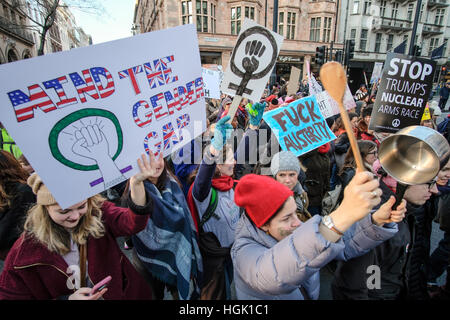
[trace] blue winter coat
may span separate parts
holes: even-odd
[[[321,216],[314,216],[295,230],[292,234],[279,242],[255,226],[243,213],[236,228],[236,236],[231,252],[234,268],[234,277],[237,299],[242,300],[251,300],[255,299],[268,300],[304,300],[298,286],[303,286],[311,299],[318,299],[320,290],[320,269],[333,259],[346,260],[362,255],[393,236],[398,230],[395,223],[379,227],[373,224],[370,214],[347,230],[342,238],[335,243],[326,240],[319,231]]]

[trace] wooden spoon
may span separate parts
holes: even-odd
[[[357,171],[365,171],[361,155],[347,112],[344,107],[343,102],[343,97],[344,97],[347,85],[347,78],[344,69],[340,63],[332,61],[323,65],[320,70],[320,79],[325,89],[328,93],[338,104],[340,110],[340,114],[344,124],[350,143],[357,167]]]

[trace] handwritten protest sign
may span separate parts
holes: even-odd
[[[433,78],[436,67],[436,62],[431,60],[394,53],[388,53],[373,109],[369,129],[377,131],[394,133],[403,128],[413,125],[419,125],[427,102],[432,85]]]
[[[245,19],[241,31],[239,35],[226,71],[224,77],[221,87],[222,92],[232,96],[239,96],[250,99],[255,102],[259,101],[270,76],[272,70],[275,65],[283,40],[282,36],[274,32],[255,23],[253,20]]]
[[[295,101],[286,106],[275,109],[264,114],[263,118],[275,133],[282,149],[287,151],[291,151],[297,156],[301,155],[315,149],[337,138],[329,128],[319,109],[318,103],[315,96],[309,96]]]
[[[317,81],[314,76],[314,75],[310,73],[309,64],[307,60],[308,83],[310,95],[315,95],[319,105],[320,111],[325,118],[326,119],[340,113],[339,107],[336,101],[325,91]],[[350,89],[347,84],[346,90],[343,99],[344,109],[349,110],[355,108],[356,104],[352,95]]]
[[[204,132],[206,119],[201,65],[196,32],[194,25],[185,25],[176,28],[142,34],[137,36],[73,50],[20,61],[0,66],[0,76],[1,80],[0,97],[2,108],[0,119],[32,165],[62,207],[66,208],[125,180],[139,171],[136,160],[142,154],[151,150],[157,155],[162,152],[165,156]]]
[[[301,70],[300,69],[293,66],[292,66],[289,80],[287,88],[287,94],[289,95],[294,94],[298,91],[299,85],[300,74]]]
[[[219,71],[210,70],[206,68],[202,68],[202,74],[204,85],[204,90],[205,98],[221,99],[220,98],[221,94],[220,89],[221,76]]]
[[[382,74],[383,64],[382,62],[375,62],[374,65],[370,81],[370,84],[372,84],[376,83],[380,79]]]

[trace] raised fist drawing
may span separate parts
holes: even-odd
[[[262,56],[266,49],[265,45],[263,45],[261,41],[255,40],[251,41],[247,41],[245,49],[245,54],[249,56],[250,57],[245,57],[242,62],[243,67],[248,75],[249,72],[250,74],[254,73],[257,69],[259,65],[259,61],[256,57],[260,58]]]
[[[75,131],[75,135],[76,141],[72,147],[72,151],[76,154],[86,158],[92,159],[98,163],[100,159],[109,156],[109,145],[107,140],[103,133],[97,124],[89,125],[80,129],[80,130]]]
[[[99,128],[98,124],[84,126],[79,130],[75,131],[75,138],[76,140],[72,147],[73,153],[78,155],[95,161],[98,166],[103,178],[106,188],[116,184],[116,182],[124,178],[122,174],[114,162],[109,151],[109,144],[103,131]]]

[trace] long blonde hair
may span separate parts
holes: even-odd
[[[49,251],[64,255],[68,254],[71,250],[70,240],[72,239],[77,244],[82,245],[86,243],[89,236],[96,238],[101,238],[105,232],[105,228],[102,221],[102,213],[101,209],[104,199],[101,195],[97,195],[92,197],[88,198],[87,203],[88,208],[86,213],[80,220],[77,226],[69,232],[63,227],[54,222],[50,216],[46,206],[37,204],[32,207],[28,212],[24,227],[25,232],[29,235],[31,235],[47,247]]]

